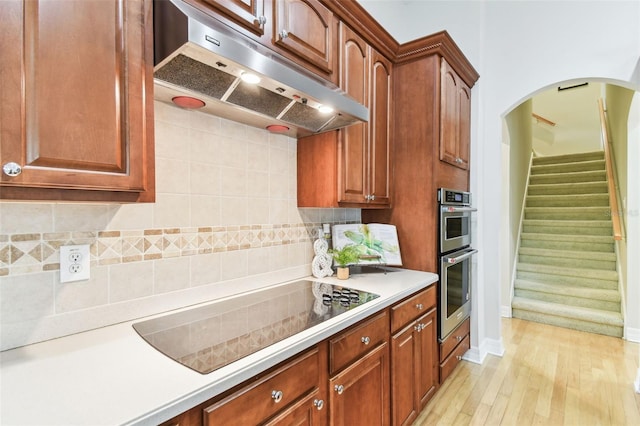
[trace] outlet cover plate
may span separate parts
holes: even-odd
[[[90,253],[88,244],[81,245],[60,246],[60,283],[88,280],[90,279]]]

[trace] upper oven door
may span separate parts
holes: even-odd
[[[471,245],[471,213],[477,209],[469,207],[457,207],[440,205],[440,252],[445,253]]]

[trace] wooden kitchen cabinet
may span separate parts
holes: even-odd
[[[389,424],[389,343],[384,342],[342,371],[330,379],[329,388],[329,402],[330,424],[337,426],[364,425],[372,426]]]
[[[239,424],[262,424],[268,421],[270,425],[283,424],[306,424],[313,425],[324,424],[326,415],[325,402],[326,387],[321,384],[327,380],[326,345],[321,345],[287,362],[267,375],[247,385],[204,409],[204,426]],[[292,422],[302,418],[303,422]]]
[[[449,77],[464,84],[466,88],[471,88],[479,76],[448,34],[444,31],[403,45],[393,69],[394,93],[393,158],[394,165],[392,210],[362,209],[362,223],[391,223],[396,226],[403,254],[403,268],[434,272],[438,271],[438,213],[437,190],[441,187],[465,191],[469,190],[469,168],[468,156],[461,155],[461,151],[468,152],[469,118],[452,121],[448,119],[445,133],[465,136],[454,140],[452,151],[458,157],[467,159],[460,164],[453,160],[454,164],[440,159],[442,124],[442,104],[448,105],[453,102],[441,99],[443,92],[446,97],[452,91],[442,82],[443,64],[455,71],[455,77],[447,71]],[[460,110],[465,114],[454,112],[452,116],[468,116],[467,107],[455,107],[454,111]],[[463,97],[456,91],[451,97]]]
[[[433,286],[392,307],[392,329],[394,333],[391,339],[391,413],[393,425],[410,425],[416,418],[420,411],[434,394],[438,384],[438,380],[436,308],[435,287]]]
[[[0,176],[0,198],[26,200],[117,201],[154,201],[153,78],[152,1],[146,0],[65,1],[61,2],[8,0],[0,2],[3,30],[0,39],[0,52],[2,97],[0,101],[0,161],[7,171]]]
[[[468,317],[464,322],[457,327],[449,336],[440,343],[439,357],[440,361],[439,379],[442,384],[459,363],[462,359],[462,357],[470,348],[470,320]]]
[[[307,67],[311,66],[314,71],[330,81],[335,81],[335,70],[337,58],[337,32],[338,18],[325,6],[319,0],[273,0],[273,15],[274,19],[272,41],[278,52],[297,62],[303,61],[302,65]]]
[[[265,27],[268,21],[267,14],[266,15],[264,0],[187,0],[193,5],[197,5],[200,1],[206,8],[210,8],[215,12],[219,13],[221,18],[225,20],[225,23],[232,25],[237,25],[237,29],[251,33],[258,37],[258,40],[266,34]]]
[[[370,118],[368,123],[355,124],[337,131],[303,138],[298,141],[298,207],[348,207],[389,208],[391,196],[391,135],[393,118],[392,111],[392,63],[366,43],[364,39],[341,22],[340,31],[341,58],[340,63],[340,86],[348,95],[369,108]]]
[[[440,160],[465,170],[469,169],[471,93],[470,89],[443,57],[441,63],[441,80],[440,149]]]
[[[389,316],[387,310],[358,324],[331,339],[329,343],[329,367],[331,377],[329,383],[329,405],[330,425],[389,425]]]
[[[281,55],[307,71],[311,72],[337,85],[337,70],[338,50],[337,39],[338,19],[333,12],[317,0],[184,0],[184,1],[236,31],[239,36],[244,36]]]

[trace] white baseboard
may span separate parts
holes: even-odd
[[[637,328],[625,327],[625,339],[631,342],[640,343],[640,329]]]
[[[500,340],[490,339],[484,339],[478,347],[472,347],[464,354],[463,359],[478,364],[482,364],[488,354],[495,355],[501,357],[504,355],[504,348],[501,338]]]
[[[512,317],[512,310],[511,306],[501,306],[501,317],[510,318]]]
[[[639,367],[637,374],[636,379],[634,383],[635,392],[640,394],[640,369]]]

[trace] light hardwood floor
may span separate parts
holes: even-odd
[[[436,394],[417,419],[413,426],[440,425],[504,425],[508,426],[537,425],[561,425],[580,426],[603,425],[640,425],[640,395],[635,393],[633,385],[638,369],[640,345],[615,338],[561,328],[515,319],[502,318],[505,353],[503,357],[488,355],[483,365],[463,361]]]

